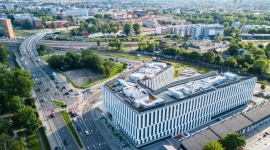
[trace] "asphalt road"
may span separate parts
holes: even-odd
[[[110,147],[101,134],[97,128],[94,123],[94,121],[100,121],[96,119],[98,118],[93,118],[91,115],[92,111],[91,106],[85,105],[84,108],[85,108],[81,115],[75,119],[77,119],[77,122],[73,122],[73,124],[77,129],[77,126],[80,126],[81,130],[78,130],[78,132],[87,150],[108,150],[112,149]],[[101,96],[101,91],[100,89],[96,89],[98,90],[94,92],[97,93],[90,96],[89,102],[92,103],[96,100]],[[89,135],[86,135],[85,131],[89,131]]]
[[[55,99],[65,101],[66,105],[71,105],[77,102],[77,97],[75,97],[71,91],[69,96],[64,96],[64,93],[70,89],[62,89],[63,85],[67,87],[67,81],[63,81],[60,77],[54,80],[51,80],[50,77],[53,71],[51,68],[41,61],[37,63],[38,55],[35,50],[35,44],[38,40],[38,37],[33,37],[31,41],[31,37],[25,40],[22,44],[22,55],[25,55],[22,61],[24,67],[31,72],[33,80],[35,81],[34,89],[36,90],[37,99],[40,100],[44,98],[46,99],[46,102],[41,102],[41,106],[44,113],[43,117],[48,118],[48,117],[52,111],[55,113],[55,117],[50,119],[51,126],[55,127],[57,131],[54,136],[54,140],[57,140],[58,145],[63,149],[74,149],[72,150],[79,149],[76,143],[64,121],[58,109],[55,105],[53,101]],[[91,111],[88,111],[88,116],[85,114],[80,115],[82,116],[77,117],[78,122],[74,125],[76,129],[78,123],[82,130],[78,131],[79,134],[84,145],[85,149],[102,150],[110,150],[110,148],[91,120],[93,120],[90,115]],[[63,145],[63,141],[67,139],[69,141],[69,145]],[[85,134],[85,130],[88,130],[90,134],[88,136]],[[56,86],[60,86],[57,90]],[[76,107],[72,110],[76,111]],[[38,88],[41,91],[37,91]],[[49,88],[49,91],[46,90]],[[29,52],[26,50],[30,50]]]
[[[44,118],[48,118],[50,120],[51,126],[55,128],[57,130],[54,134],[55,139],[49,139],[49,141],[52,140],[56,140],[60,149],[69,150],[79,149],[79,148],[76,142],[61,115],[58,111],[53,101],[56,90],[55,85],[53,85],[48,77],[38,66],[36,62],[32,59],[36,56],[36,52],[32,51],[35,50],[36,42],[42,35],[42,34],[38,36],[34,35],[26,39],[21,45],[21,49],[23,57],[22,62],[23,65],[26,70],[29,70],[32,75],[32,77],[35,82],[34,89],[40,88],[40,92],[36,92],[37,97],[38,101],[44,98],[48,101],[44,102],[41,102],[41,106],[44,111]],[[54,118],[50,118],[49,116],[52,111],[56,112],[55,113],[55,117]],[[63,142],[64,140],[68,140],[68,145],[64,145]],[[46,91],[47,88],[49,88],[49,91]],[[42,83],[39,82],[41,81]]]

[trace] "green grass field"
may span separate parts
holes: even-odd
[[[139,56],[135,56],[120,54],[106,54],[103,56],[108,56],[113,58],[117,57],[122,58],[134,60],[145,61],[149,61],[153,59],[151,58],[149,58],[141,56],[137,57]]]
[[[167,62],[171,64],[175,67],[173,68],[190,68],[194,69],[198,71],[198,73],[203,74],[208,73],[212,71],[211,69],[207,69],[195,66],[180,64],[181,63],[169,62],[169,61]]]
[[[32,133],[34,134],[28,135],[27,136],[26,140],[27,138],[27,141],[29,150],[42,150],[42,147],[38,137],[37,132]]]
[[[69,128],[72,133],[74,138],[75,138],[77,142],[81,149],[82,147],[83,149],[83,145],[79,138],[79,137],[76,131],[75,132],[75,128],[73,126],[69,116],[67,112],[65,111],[60,111],[61,114]]]
[[[55,105],[59,108],[63,105],[64,105],[64,102],[56,100],[54,100]]]
[[[45,148],[46,150],[50,150],[50,148],[48,140],[42,127],[38,129],[39,132],[42,140]]]
[[[111,78],[123,72],[125,69],[124,69],[122,64],[120,63],[116,63],[113,69],[112,70],[111,74],[107,77],[101,80],[101,82],[103,82],[110,79]]]

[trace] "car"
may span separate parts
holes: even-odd
[[[40,92],[40,88],[39,89],[38,87],[37,92]]]
[[[74,113],[75,116],[79,116],[79,113],[77,112]]]
[[[73,110],[69,110],[69,114],[71,115],[74,114]]]
[[[57,84],[56,88],[58,89],[59,87]]]
[[[42,84],[42,81],[40,81],[39,84]]]
[[[77,126],[77,130],[81,130],[81,128],[78,124]]]
[[[73,92],[75,90],[71,89],[70,88],[69,92]]]
[[[76,120],[78,119],[74,118],[71,120],[75,123],[78,121]]]
[[[46,102],[47,101],[46,98],[42,98],[40,101],[42,102]]]
[[[55,114],[52,112],[50,115],[51,118],[55,117]]]
[[[61,82],[60,81],[56,81],[57,84]]]
[[[55,150],[59,150],[59,147],[55,147]]]
[[[66,89],[66,87],[64,86],[61,88]]]
[[[80,94],[78,93],[77,91],[74,95],[76,96]]]
[[[64,145],[68,145],[68,140],[64,140],[63,144],[64,142]]]
[[[64,95],[69,95],[69,92],[65,92]]]
[[[46,91],[49,91],[51,89],[47,88]]]
[[[90,135],[89,131],[87,130],[85,130],[85,133],[87,136]]]

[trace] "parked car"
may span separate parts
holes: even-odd
[[[77,129],[77,130],[81,130],[81,128],[78,124]]]
[[[64,95],[69,95],[69,92],[65,92]]]
[[[70,89],[69,92],[73,92],[73,89]]]

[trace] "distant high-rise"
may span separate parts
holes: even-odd
[[[14,38],[14,34],[13,29],[11,22],[11,21],[10,19],[0,18],[0,34],[3,36],[5,36],[9,38]]]

